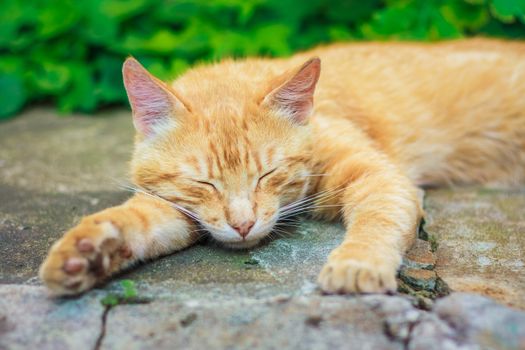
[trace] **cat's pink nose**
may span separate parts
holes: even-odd
[[[253,220],[249,220],[244,222],[239,225],[232,225],[232,226],[239,234],[242,238],[245,238],[248,234],[255,223]]]

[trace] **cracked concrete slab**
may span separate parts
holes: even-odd
[[[103,328],[106,333],[99,344],[101,348],[171,348],[175,344],[189,348],[202,348],[205,344],[219,348],[304,348],[310,345],[319,347],[432,349],[435,344],[444,344],[442,348],[469,349],[485,342],[463,329],[485,329],[482,334],[495,341],[501,337],[511,339],[502,348],[519,349],[524,347],[522,313],[495,303],[482,307],[491,300],[465,297],[458,300],[447,297],[434,304],[431,298],[445,294],[439,278],[443,278],[453,289],[466,290],[491,296],[509,305],[524,308],[522,264],[525,192],[481,189],[432,190],[427,193],[427,242],[420,240],[405,262],[407,268],[400,275],[404,294],[389,296],[321,296],[314,282],[327,254],[343,237],[342,225],[318,222],[302,218],[299,227],[284,236],[249,251],[228,251],[206,241],[181,252],[139,266],[77,299],[50,300],[36,277],[38,267],[53,242],[84,215],[121,202],[130,195],[118,187],[124,181],[133,134],[129,113],[121,110],[106,113],[107,117],[57,116],[47,108],[27,111],[23,116],[0,125],[0,349],[30,348],[51,349],[69,348],[94,349]],[[119,293],[121,279],[134,279],[140,296],[152,301],[147,304],[118,306],[108,309],[105,327],[102,321],[105,311],[99,300],[109,293]],[[463,321],[461,328],[445,319],[440,302],[453,299],[453,309],[462,310],[456,318]],[[477,323],[472,310],[508,326],[504,329]],[[411,280],[414,274],[432,274],[433,291],[419,288],[421,279]],[[486,287],[462,289],[462,284]],[[505,329],[517,330],[508,334]]]
[[[428,233],[433,235],[438,245],[436,271],[452,290],[477,293],[489,296],[510,306],[525,309],[525,254],[525,189],[508,189],[458,188],[428,191],[425,204],[427,215],[425,228]]]
[[[403,349],[402,344],[391,340],[383,331],[383,317],[377,314],[369,304],[370,297],[359,298],[331,297],[316,296],[297,297],[290,299],[269,298],[265,299],[244,298],[217,302],[212,299],[181,303],[164,300],[145,305],[133,306],[120,306],[111,311],[108,318],[107,335],[102,344],[102,349],[126,348],[132,349],[149,348],[171,348],[194,349],[200,348],[247,349],[261,348],[266,349],[334,349],[343,346],[347,349]],[[406,302],[403,298],[393,297],[398,302]],[[139,320],[149,320],[145,324]]]
[[[525,313],[507,308],[503,308],[498,304],[487,298],[476,295],[461,293],[456,293],[446,298],[438,301],[433,310],[438,317],[443,320],[452,328],[456,330],[456,339],[463,341],[465,343],[475,344],[482,349],[525,349]]]
[[[99,300],[100,296],[96,293],[89,294],[80,299],[73,299],[57,300],[49,298],[43,287],[23,285],[0,285],[0,349],[42,349],[65,350],[71,349],[90,350],[94,348],[99,333],[102,327],[101,317],[104,309]]]

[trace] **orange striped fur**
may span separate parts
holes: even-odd
[[[333,293],[384,292],[396,288],[395,275],[403,254],[414,238],[422,212],[417,186],[474,183],[509,186],[524,182],[525,172],[525,43],[474,39],[432,44],[408,43],[372,43],[331,45],[295,55],[288,59],[262,59],[228,60],[215,64],[195,67],[169,86],[153,77],[130,57],[123,66],[124,80],[132,108],[137,133],[132,165],[133,182],[141,190],[125,204],[88,216],[54,245],[40,271],[41,278],[55,295],[80,293],[115,272],[137,261],[176,251],[194,243],[203,229],[228,247],[243,248],[254,246],[267,236],[281,217],[315,207],[314,213],[319,218],[343,220],[348,231],[341,245],[330,254],[318,280],[322,290]],[[312,202],[297,202],[312,197]]]

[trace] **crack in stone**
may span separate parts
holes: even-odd
[[[458,349],[462,348],[469,349],[471,345],[461,329],[433,310],[427,310],[417,307],[417,305],[412,305],[412,309],[406,310],[397,315],[385,316],[383,329],[385,336],[393,342],[397,342],[402,344],[404,350],[412,349],[427,348],[430,343],[435,343],[449,341],[448,346],[452,345],[454,349]],[[417,311],[417,317],[411,319],[410,311]],[[444,348],[451,348],[446,346]],[[440,347],[435,348],[440,349]]]
[[[102,315],[100,332],[97,338],[97,340],[93,349],[94,350],[100,350],[103,341],[106,334],[106,327],[107,319],[109,312],[112,308],[112,306],[106,306]]]
[[[402,313],[403,318],[405,318],[407,313],[411,311],[415,311],[418,312],[417,318],[414,320],[406,319],[398,320],[398,322],[394,322],[394,320],[388,317],[385,317],[383,331],[386,337],[392,341],[400,343],[403,345],[403,349],[408,350],[410,343],[412,339],[412,334],[414,329],[424,317],[419,313],[430,313],[423,310],[418,309],[414,307],[412,310],[409,310]]]

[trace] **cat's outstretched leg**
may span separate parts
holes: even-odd
[[[194,224],[191,220],[168,204],[158,199],[149,197],[143,194],[137,194],[123,204],[83,218],[79,224],[68,232],[53,245],[39,272],[40,278],[53,294],[58,296],[77,294],[89,289],[112,274],[140,260],[149,259],[187,247],[197,240]]]
[[[344,185],[345,189],[338,200],[342,207],[342,213],[347,232],[341,245],[332,251],[317,280],[324,291],[330,293],[381,293],[396,290],[396,273],[402,261],[402,254],[412,244],[422,212],[420,200],[417,189],[406,176],[383,155],[371,149],[354,149],[344,153],[349,155],[337,163],[337,167],[332,170],[325,186],[329,188]]]

